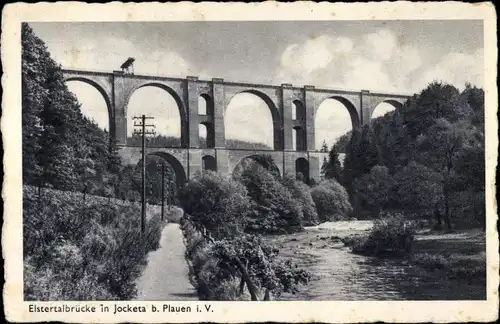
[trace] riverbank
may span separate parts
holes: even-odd
[[[314,227],[307,227],[304,232],[268,238],[279,247],[281,257],[291,259],[314,274],[313,280],[296,295],[285,295],[280,299],[287,300],[436,300],[485,299],[486,278],[483,276],[486,263],[485,254],[485,233],[478,230],[462,231],[450,234],[421,231],[416,235],[413,254],[413,258],[397,259],[382,259],[357,255],[350,252],[341,240],[352,235],[360,235],[368,233],[372,226],[372,221],[342,221],[325,223]],[[435,265],[443,262],[443,266]]]

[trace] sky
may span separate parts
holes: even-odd
[[[408,94],[421,91],[427,84],[435,80],[450,83],[461,89],[468,82],[482,88],[484,71],[482,21],[470,20],[386,21],[360,21],[349,21],[167,22],[101,23],[29,23],[36,35],[45,42],[53,58],[65,68],[107,71],[117,70],[128,57],[135,57],[135,73],[178,77],[197,76],[201,79],[223,78],[227,81],[273,84],[290,83],[297,86],[309,85],[338,89],[382,91]],[[268,108],[262,100],[250,94],[240,94],[232,99],[225,115],[226,137],[272,144],[272,119]],[[134,92],[128,107],[129,116],[145,113],[154,115],[157,133],[180,136],[180,123],[178,109],[172,97],[161,89],[146,87]],[[316,117],[316,149],[325,140],[330,145],[352,127],[350,117],[342,103],[329,99],[321,104]],[[85,114],[94,119],[102,128],[108,128],[106,107],[100,94],[90,86],[80,82],[68,82],[69,89],[76,94]],[[394,108],[388,104],[382,104],[375,110],[375,118]],[[130,117],[128,131],[132,131],[132,121]]]

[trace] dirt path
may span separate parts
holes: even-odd
[[[193,288],[188,279],[188,271],[187,264],[184,258],[185,247],[182,233],[178,224],[170,223],[165,226],[162,233],[159,249],[148,254],[148,265],[137,281],[138,296],[136,300],[146,300],[150,301],[159,300],[165,301],[176,300],[198,300],[196,293]]]

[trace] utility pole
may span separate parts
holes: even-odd
[[[145,151],[146,145],[146,135],[153,135],[156,133],[153,131],[146,131],[146,127],[156,127],[153,125],[146,125],[146,119],[154,119],[154,117],[148,117],[144,115],[140,117],[133,117],[134,121],[138,119],[141,121],[138,123],[133,122],[135,127],[140,127],[140,130],[135,129],[133,134],[137,136],[137,134],[142,136],[142,177],[141,200],[142,205],[141,208],[141,232],[145,234],[146,210],[146,149]]]
[[[165,165],[162,163],[161,167],[162,173],[162,177],[161,194],[161,219],[163,222],[164,218],[164,206],[165,202],[164,185],[164,169]]]

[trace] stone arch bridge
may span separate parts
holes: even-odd
[[[216,78],[210,81],[200,80],[196,77],[179,78],[126,74],[120,71],[102,72],[64,69],[63,74],[66,81],[82,81],[94,87],[103,95],[108,109],[110,136],[120,146],[120,153],[125,163],[132,164],[138,163],[141,158],[140,147],[127,146],[127,117],[127,105],[134,91],[145,86],[155,86],[167,91],[175,100],[179,109],[181,126],[181,148],[147,148],[147,153],[162,156],[171,164],[180,182],[190,179],[196,172],[205,169],[213,169],[226,174],[230,174],[242,159],[258,154],[268,154],[272,156],[281,174],[301,172],[308,178],[318,179],[324,154],[317,151],[315,145],[315,115],[321,103],[330,98],[340,101],[350,114],[353,130],[369,123],[374,110],[381,102],[387,102],[398,108],[408,99],[409,95],[370,92],[366,90],[358,91],[348,91],[317,88],[313,86],[296,87],[290,84],[272,85],[229,82]],[[269,108],[272,117],[274,145],[273,150],[258,151],[226,148],[224,121],[225,111],[233,97],[241,93],[250,93],[262,98]],[[206,125],[207,133],[207,148],[201,148],[199,129],[200,124]],[[205,112],[199,113],[198,98],[203,97],[207,103]],[[293,142],[294,136],[296,141],[295,148]]]

